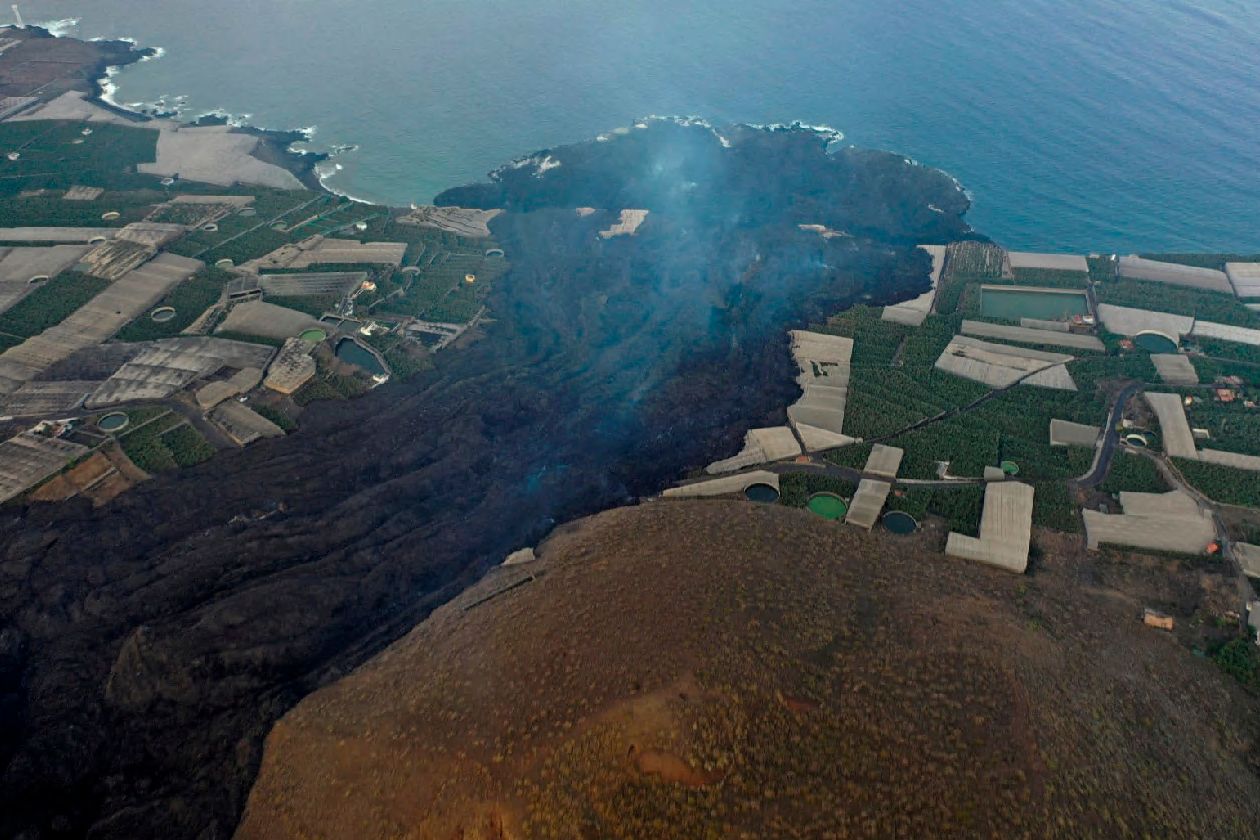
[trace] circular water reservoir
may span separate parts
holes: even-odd
[[[118,431],[127,426],[129,422],[129,418],[124,412],[112,412],[101,417],[97,422],[98,428],[106,432],[113,432]]]
[[[1005,460],[1001,462],[1000,467],[1003,473],[1009,476],[1015,476],[1019,474],[1020,468],[1016,462],[1009,460]]]
[[[176,316],[176,311],[173,307],[167,306],[162,306],[153,310],[150,316],[153,321],[159,323],[163,323],[171,321]]]
[[[485,257],[505,257],[505,252],[500,248],[490,248],[485,251]]]
[[[234,267],[234,261],[229,258],[221,258],[214,263],[215,267],[223,269],[229,269]]]
[[[35,275],[28,280],[28,284],[33,285],[37,285],[45,282],[50,279],[48,275]]]
[[[313,343],[318,343],[326,340],[328,334],[324,330],[316,328],[311,328],[302,332],[299,336],[302,340]]]
[[[252,217],[256,216],[257,212],[254,208],[246,207],[239,211],[238,215],[244,217]]]
[[[815,514],[829,521],[835,521],[846,515],[848,508],[846,502],[836,494],[822,491],[811,496],[807,505],[808,509]]]
[[[1135,346],[1150,353],[1162,354],[1167,353],[1177,353],[1178,344],[1163,334],[1152,332],[1138,333],[1134,338]]]
[[[219,229],[218,225],[214,223],[208,223],[203,225],[201,229],[206,232],[217,232]]]
[[[917,521],[910,514],[900,511],[893,511],[883,515],[882,522],[886,530],[897,535],[908,535],[914,533],[918,527]]]
[[[1141,448],[1145,448],[1149,446],[1149,440],[1145,435],[1138,433],[1129,433],[1124,436],[1125,442],[1130,445]]]
[[[761,483],[755,483],[746,488],[744,492],[747,499],[754,502],[769,504],[777,502],[780,495],[778,490],[769,484]]]
[[[101,219],[107,221],[111,221],[119,219],[121,215],[119,211],[109,211],[102,214]]]

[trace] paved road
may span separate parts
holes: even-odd
[[[1109,413],[1103,432],[1102,444],[1097,451],[1091,470],[1076,481],[1085,488],[1094,488],[1105,479],[1119,439],[1118,426],[1124,407],[1131,397],[1143,390],[1144,382],[1130,382],[1118,394]]]

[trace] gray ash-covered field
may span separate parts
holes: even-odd
[[[661,123],[627,138],[550,151],[561,166],[536,176],[525,167],[494,185],[446,197],[492,198],[508,210],[491,224],[513,267],[490,298],[495,320],[481,342],[445,355],[437,369],[408,384],[383,387],[356,401],[313,405],[303,416],[303,430],[146,483],[99,510],[84,502],[5,509],[0,515],[0,765],[0,835],[38,829],[40,837],[228,837],[240,815],[270,724],[301,697],[383,648],[511,550],[536,540],[555,523],[626,501],[736,448],[746,428],[780,421],[796,391],[785,332],[869,295],[878,300],[915,296],[927,287],[927,259],[913,244],[965,236],[966,199],[950,178],[892,155],[848,150],[828,157],[824,138],[806,131],[732,131],[730,149],[706,128]],[[597,235],[624,206],[651,211],[637,235],[604,240]],[[859,235],[828,239],[798,229],[798,224],[820,224]],[[608,209],[586,217],[573,211],[582,205]]]

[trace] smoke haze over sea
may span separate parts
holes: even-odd
[[[270,128],[317,126],[316,145],[355,144],[328,185],[358,197],[397,204],[428,200],[444,188],[469,181],[522,152],[588,138],[649,114],[701,114],[717,122],[783,122],[793,120],[833,125],[859,146],[889,148],[951,172],[975,195],[972,224],[1010,247],[1085,250],[1260,250],[1260,227],[1254,220],[1260,171],[1260,6],[1239,0],[910,0],[906,2],[698,0],[683,4],[644,0],[612,6],[566,0],[382,0],[353,4],[335,0],[163,0],[51,0],[22,7],[28,20],[77,18],[76,36],[127,36],[167,53],[117,75],[118,102],[147,102],[179,96],[190,115],[219,108]]]

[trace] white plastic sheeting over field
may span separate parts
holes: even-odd
[[[800,436],[807,450],[814,451],[845,445],[856,440],[843,434],[843,424],[849,384],[853,339],[805,331],[797,330],[790,333],[793,354],[800,371],[797,380],[803,391],[802,397],[787,410],[789,420]]]
[[[1073,356],[999,344],[956,335],[947,346],[935,364],[938,369],[997,388],[1008,387],[1022,380],[1025,384],[1064,390],[1076,390],[1076,386],[1065,366]]]
[[[1182,398],[1178,394],[1149,392],[1144,395],[1148,403],[1158,418],[1165,451],[1171,456],[1195,459],[1197,455],[1193,436],[1185,414]]]
[[[752,429],[747,432],[743,449],[733,457],[712,463],[705,469],[708,474],[718,474],[738,471],[748,467],[797,456],[802,453],[801,446],[791,428],[783,426],[768,428]]]
[[[978,538],[951,532],[947,538],[946,555],[972,560],[1017,573],[1023,573],[1027,567],[1034,497],[1034,489],[1030,485],[1009,481],[986,484],[983,510]]]
[[[1110,515],[1091,510],[1083,511],[1088,547],[1095,550],[1104,543],[1147,549],[1200,554],[1215,537],[1215,526],[1211,514],[1201,510],[1192,497],[1180,490],[1162,494],[1121,492],[1119,497],[1124,514]]]
[[[1193,365],[1186,356],[1179,354],[1151,354],[1150,358],[1162,380],[1167,383],[1179,386],[1190,386],[1198,384],[1198,375]]]
[[[1007,254],[1009,264],[1012,270],[1042,270],[1067,271],[1087,273],[1089,269],[1086,257],[1080,255],[1019,252],[1012,251]]]
[[[1156,261],[1134,256],[1125,256],[1120,258],[1118,272],[1120,277],[1233,294],[1233,288],[1224,272],[1217,270]]]
[[[918,247],[930,255],[932,262],[930,277],[930,289],[915,299],[886,307],[882,314],[882,320],[904,324],[910,326],[920,326],[930,312],[934,302],[946,256],[946,245],[921,245]]]
[[[990,323],[976,320],[963,320],[961,327],[962,334],[1029,344],[1060,346],[1073,349],[1103,352],[1105,348],[1101,341],[1094,336],[1055,330],[1047,330]]]

